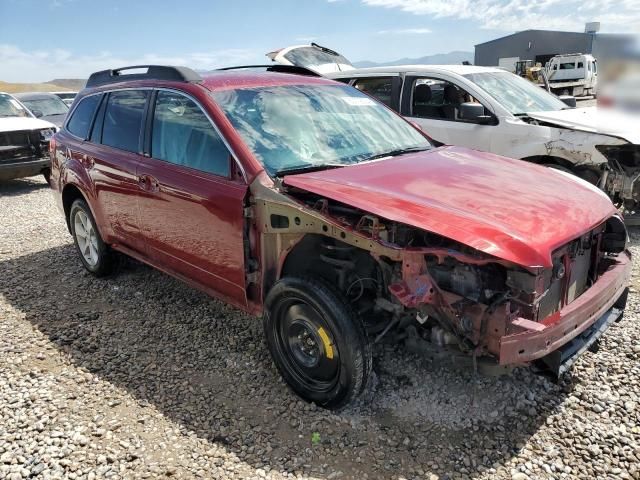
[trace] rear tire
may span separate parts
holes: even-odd
[[[50,183],[51,177],[51,170],[50,168],[46,168],[42,173],[44,178],[48,185],[51,185],[51,181]]]
[[[322,280],[309,277],[285,277],[273,286],[266,298],[263,324],[267,344],[277,368],[288,385],[302,398],[326,408],[336,409],[348,404],[363,392],[370,374],[372,362],[371,346],[361,321],[343,296]]]
[[[69,214],[69,224],[74,243],[84,266],[88,271],[98,277],[104,276],[111,272],[114,264],[113,254],[107,245],[103,241],[97,228],[95,220],[85,200],[77,199],[72,204]]]

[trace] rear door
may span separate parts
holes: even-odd
[[[91,146],[85,153],[84,161],[93,180],[97,202],[102,211],[105,222],[110,227],[112,236],[109,243],[119,243],[144,255],[145,245],[140,236],[138,220],[138,198],[140,194],[136,172],[137,166],[142,158],[142,144],[144,119],[151,90],[139,89],[126,89],[105,94],[102,99],[88,141]]]
[[[243,214],[244,200],[247,193],[247,186],[242,177],[237,175],[233,157],[224,140],[204,110],[195,99],[173,90],[159,90],[154,93],[147,126],[148,133],[145,148],[147,157],[138,164],[137,175],[141,194],[139,198],[139,211],[142,233],[150,260],[158,266],[198,284],[229,302],[241,306],[246,306],[244,261]]]
[[[140,140],[143,113],[146,106],[146,93],[137,91],[124,91],[91,95],[81,99],[70,115],[64,129],[74,140],[65,143],[68,147],[66,154],[83,167],[93,186],[93,197],[90,204],[102,235],[107,243],[118,243],[140,252],[145,248],[138,235],[137,210],[137,183],[135,174],[136,164],[140,157]],[[123,115],[132,116],[133,123],[125,131],[119,121]],[[105,114],[108,110],[108,117],[106,123],[106,144],[103,144],[103,127],[105,127]],[[138,125],[134,122],[137,113]]]
[[[372,96],[389,107],[398,112],[400,108],[400,97],[402,81],[399,75],[382,75],[378,76],[360,77],[354,79],[350,84],[359,90]]]

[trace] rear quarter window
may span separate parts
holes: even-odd
[[[92,95],[81,100],[73,112],[67,124],[67,130],[74,135],[83,139],[87,137],[96,108],[101,98],[101,95]]]

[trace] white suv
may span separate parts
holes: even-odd
[[[352,85],[362,91],[368,93],[410,119],[438,143],[468,147],[549,166],[570,172],[600,187],[617,203],[625,206],[628,211],[638,211],[640,203],[640,123],[636,117],[597,107],[575,108],[575,98],[566,97],[562,100],[518,76],[498,68],[459,65],[439,66],[418,65],[373,68],[331,73],[329,77]]]

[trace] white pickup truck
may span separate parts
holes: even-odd
[[[597,90],[598,68],[597,61],[592,55],[577,53],[573,54],[558,55],[551,58],[545,67],[551,91],[556,94],[561,95],[571,95],[576,96],[597,95]]]

